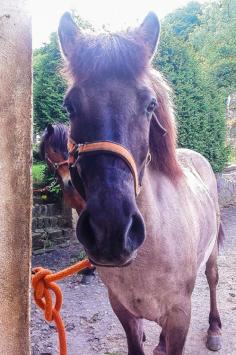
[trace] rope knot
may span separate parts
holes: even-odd
[[[55,313],[59,312],[62,305],[62,294],[60,289],[55,283],[50,280],[50,276],[52,273],[50,270],[39,267],[32,270],[34,274],[32,279],[32,283],[34,290],[34,297],[37,304],[44,312],[46,320],[50,322],[55,319]],[[52,293],[54,293],[55,299],[55,303],[53,307]]]
[[[93,268],[93,266],[87,258],[65,269],[53,274],[51,270],[45,269],[41,267],[37,267],[32,270],[32,284],[34,291],[34,298],[37,305],[44,311],[45,319],[50,322],[55,321],[58,332],[59,338],[60,351],[60,355],[67,355],[66,336],[65,329],[63,321],[60,315],[60,311],[62,304],[62,293],[58,285],[54,281],[62,279],[86,268]],[[55,301],[53,306],[52,293],[54,293]]]

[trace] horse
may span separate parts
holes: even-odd
[[[200,266],[206,266],[206,275],[210,291],[210,311],[206,345],[211,350],[219,350],[221,346],[221,322],[216,300],[216,287],[218,282],[217,259],[219,245],[223,239],[223,229],[221,224],[215,175],[208,161],[197,152],[186,149],[177,149],[177,135],[170,87],[160,73],[152,68],[151,61],[159,41],[160,23],[155,13],[149,13],[137,28],[118,33],[86,34],[78,27],[68,12],[61,17],[58,30],[61,51],[64,58],[69,87],[64,100],[70,120],[70,136],[74,146],[77,175],[86,203],[78,221],[76,231],[78,237],[108,290],[110,303],[126,333],[129,355],[144,355],[144,341],[143,318],[155,322],[161,327],[159,342],[154,351],[155,355],[179,355],[183,354],[191,316],[191,296]]]
[[[47,164],[49,168],[55,175],[58,179],[61,189],[63,193],[63,198],[66,204],[70,207],[76,209],[78,215],[82,210],[85,204],[83,199],[74,186],[71,180],[71,176],[69,167],[68,162],[68,151],[67,147],[68,137],[68,127],[63,124],[59,123],[54,125],[48,124],[43,133],[40,143],[40,153],[41,157]]]
[[[68,206],[76,210],[79,215],[85,205],[85,201],[78,192],[71,180],[71,173],[73,176],[73,169],[69,165],[68,155],[69,153],[67,148],[68,138],[68,126],[59,123],[54,125],[48,124],[41,138],[40,147],[40,153],[41,157],[47,164],[50,170],[54,172],[58,179],[61,188],[63,193],[63,198],[67,206]],[[94,274],[95,268],[93,269],[86,269],[82,271],[83,276],[81,282],[83,284],[89,284],[91,280],[91,275],[93,278]]]

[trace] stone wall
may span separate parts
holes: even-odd
[[[72,214],[71,209],[62,204],[57,204],[53,203],[45,204],[35,203],[33,207],[32,232],[33,253],[36,254],[54,250],[57,246],[64,246],[68,245],[73,235],[72,224]]]
[[[217,174],[217,181],[219,196],[219,202],[221,207],[224,207],[231,204],[236,204],[236,165],[232,165],[228,167],[220,174]]]

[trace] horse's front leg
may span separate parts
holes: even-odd
[[[143,330],[143,324],[142,319],[137,318],[130,313],[117,299],[109,290],[109,297],[112,308],[116,315],[120,321],[125,331],[127,339],[128,347],[128,355],[145,355],[143,349],[143,341],[145,340],[145,336]]]
[[[183,306],[177,306],[173,307],[169,313],[166,321],[163,326],[162,331],[160,337],[160,341],[158,345],[155,349],[153,353],[155,355],[182,355],[184,350],[185,341],[186,339],[189,327],[191,315],[191,302],[189,298]]]

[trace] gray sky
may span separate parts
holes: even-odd
[[[104,24],[112,30],[122,29],[123,28],[134,25],[141,21],[150,10],[154,10],[161,19],[168,13],[187,4],[189,0],[138,0],[133,1],[129,0],[32,0],[33,26],[33,47],[35,48],[39,47],[42,43],[48,41],[50,33],[57,30],[58,23],[61,16],[64,12],[75,8],[79,15],[92,23],[95,28],[101,28]],[[206,0],[199,0],[199,2],[203,2]]]

